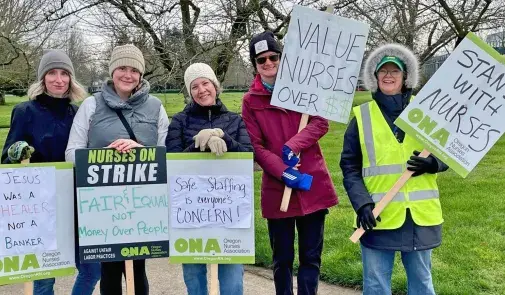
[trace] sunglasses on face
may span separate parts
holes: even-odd
[[[264,64],[267,60],[268,58],[271,62],[275,62],[279,60],[280,56],[279,54],[274,54],[276,55],[272,55],[263,57],[256,58],[256,63],[262,65],[260,64]]]

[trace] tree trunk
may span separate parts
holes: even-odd
[[[0,105],[4,105],[6,104],[5,99],[5,93],[2,91],[0,91]]]

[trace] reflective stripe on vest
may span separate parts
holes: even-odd
[[[362,168],[362,176],[365,177],[381,175],[394,174],[398,174],[403,172],[403,166],[397,164],[377,166],[376,159],[375,150],[375,146],[373,138],[373,134],[371,116],[369,108],[367,104],[363,104],[360,106],[363,125],[363,135],[370,165],[370,167]]]
[[[372,127],[371,116],[369,108],[367,104],[363,104],[360,106],[363,125],[363,135],[370,165],[372,167],[376,167],[376,160],[374,143],[373,136]]]
[[[381,175],[395,174],[399,174],[403,172],[403,166],[398,164],[393,164],[391,165],[373,166],[365,168],[362,169],[362,176],[365,177]]]
[[[414,150],[422,150],[422,145],[407,134],[403,143],[399,143],[392,133],[389,126],[376,102],[372,101],[354,108],[358,122],[358,128],[360,136],[360,143],[363,154],[363,160],[362,177],[372,199],[376,203],[382,199],[406,169],[406,163]],[[436,182],[436,174],[425,174],[420,176],[411,178],[400,190],[381,214],[382,221],[378,223],[376,229],[393,229],[401,227],[404,222],[407,208],[411,210],[413,220],[417,224],[423,226],[431,226],[441,224],[443,221],[438,189]]]
[[[439,191],[437,190],[425,190],[421,191],[409,192],[409,199],[410,201],[414,201],[432,199],[438,199],[439,197]],[[387,193],[374,193],[370,195],[375,203],[376,203],[380,201],[386,194]],[[392,201],[393,202],[400,202],[405,201],[405,194],[402,192],[398,192],[395,196]]]

